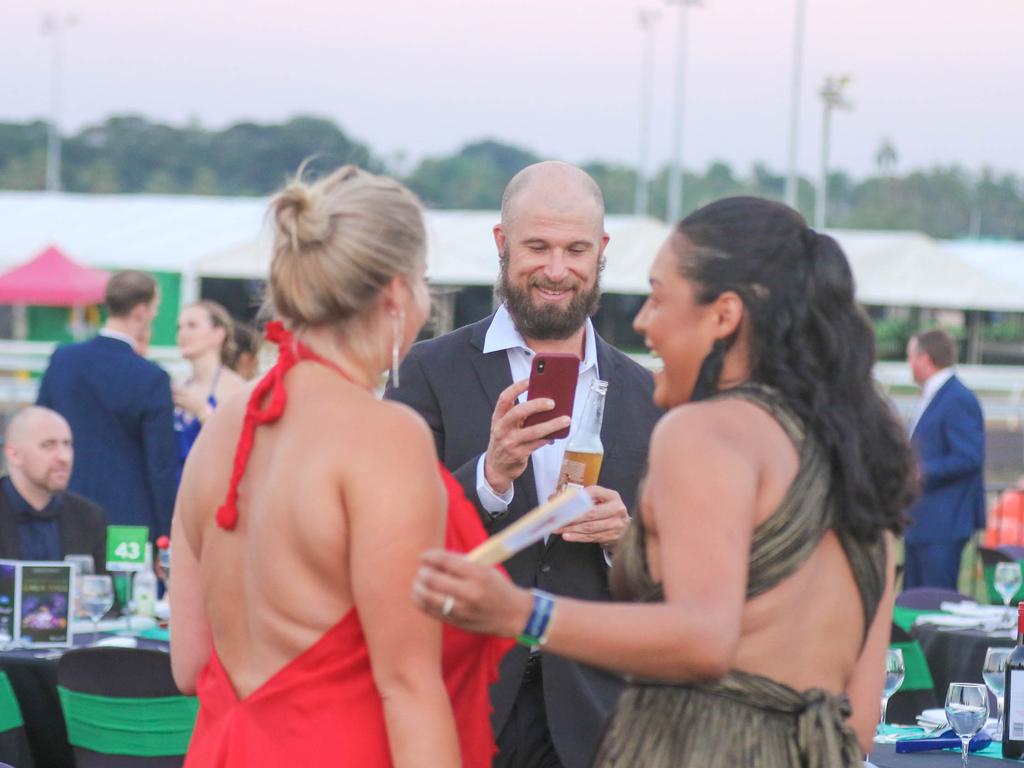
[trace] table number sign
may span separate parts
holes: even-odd
[[[149,529],[145,526],[134,526],[112,525],[107,528],[107,543],[106,566],[107,570],[113,572],[140,571],[145,567],[146,551],[149,535]]]

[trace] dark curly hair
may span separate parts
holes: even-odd
[[[854,298],[854,282],[849,263],[834,238],[810,229],[799,213],[780,203],[753,197],[731,197],[701,207],[679,222],[670,243],[679,260],[680,273],[697,284],[697,301],[708,304],[724,292],[733,291],[743,300],[750,344],[751,380],[776,388],[829,456],[833,479],[832,496],[839,524],[862,540],[875,541],[882,530],[902,531],[904,514],[916,496],[916,466],[904,429],[873,380],[875,345],[871,323]]]

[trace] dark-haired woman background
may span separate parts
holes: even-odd
[[[617,552],[611,578],[618,595],[636,604],[595,604],[559,597],[553,598],[524,591],[455,554],[427,552],[413,595],[419,607],[468,629],[510,636],[543,626],[545,650],[628,674],[632,680],[609,726],[595,765],[655,768],[722,765],[839,767],[860,765],[877,723],[893,597],[893,540],[912,495],[912,459],[902,429],[871,380],[875,346],[869,322],[855,302],[850,266],[833,238],[811,231],[798,213],[778,203],[743,196],[712,203],[684,219],[658,254],[650,272],[651,292],[634,325],[665,367],[656,377],[655,402],[669,410],[651,437],[650,466],[636,521]]]

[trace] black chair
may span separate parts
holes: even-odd
[[[9,761],[20,768],[34,768],[35,764],[25,730],[21,709],[6,673],[0,670],[0,760]],[[0,762],[0,768],[10,767],[7,762]]]
[[[969,597],[953,589],[929,587],[918,587],[905,590],[897,596],[895,601],[896,605],[901,607],[920,610],[939,610],[942,602],[961,602],[971,600]]]
[[[60,659],[57,670],[58,688],[77,768],[178,768],[182,765],[197,708],[195,698],[181,696],[172,679],[169,654],[161,651],[110,647],[95,647],[69,651]]]
[[[890,648],[898,648],[903,651],[905,670],[905,678],[902,687],[890,697],[887,707],[886,719],[888,723],[903,724],[914,724],[919,713],[925,709],[942,706],[942,702],[936,692],[926,658],[920,645],[911,635],[894,623],[891,629]]]
[[[1024,561],[1024,546],[1012,545],[1001,545],[996,549],[1000,552],[1009,556],[1014,560],[1019,561]]]

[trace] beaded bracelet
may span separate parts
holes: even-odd
[[[542,646],[546,644],[551,621],[555,608],[555,602],[553,596],[539,589],[532,589],[531,593],[533,597],[533,605],[531,613],[523,630],[516,638],[517,643],[528,646]]]

